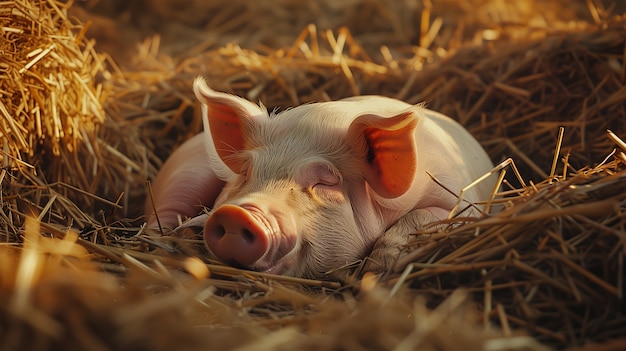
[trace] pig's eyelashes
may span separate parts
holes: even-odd
[[[315,186],[313,187],[324,186],[328,186],[330,187],[335,186],[340,184],[340,179],[337,177],[333,178],[321,179],[313,185]]]
[[[339,184],[342,182],[342,178],[338,170],[333,166],[327,163],[319,163],[311,165],[304,173],[304,181],[314,186],[334,186]]]
[[[310,191],[316,197],[323,199],[329,200],[333,202],[344,202],[345,198],[342,191],[338,181],[333,184],[322,183],[318,183],[313,186]]]
[[[337,187],[341,182],[341,178],[334,176],[330,176],[322,178],[311,181],[311,185],[309,185],[310,188],[315,189],[328,189]]]
[[[342,178],[337,168],[328,162],[316,160],[303,167],[300,171],[297,181],[302,187],[311,197],[312,199],[323,200],[321,201],[328,200],[335,202],[343,199],[342,189],[341,188]]]
[[[334,187],[340,184],[342,181],[341,177],[333,173],[327,172],[329,173],[326,173],[322,174],[316,182],[314,186],[319,186]]]

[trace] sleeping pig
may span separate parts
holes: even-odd
[[[381,96],[354,97],[337,101],[307,104],[275,114],[244,99],[210,89],[202,78],[197,78],[193,86],[195,94],[202,104],[204,131],[179,147],[165,163],[153,183],[153,197],[147,201],[146,215],[148,227],[178,228],[180,218],[195,217],[189,223],[203,225],[205,242],[211,252],[226,263],[255,270],[317,279],[336,268],[367,258],[365,270],[380,272],[392,266],[410,235],[429,223],[447,218],[458,199],[427,175],[427,171],[448,189],[455,193],[491,169],[493,164],[478,142],[462,127],[450,118],[424,108]],[[494,187],[494,181],[485,181],[466,191],[463,198],[470,202],[488,199]],[[463,216],[478,215],[476,210],[467,210]]]

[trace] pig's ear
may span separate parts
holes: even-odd
[[[374,192],[381,197],[387,199],[396,198],[406,193],[411,187],[415,177],[417,157],[415,143],[415,129],[418,123],[416,112],[410,110],[391,117],[384,117],[373,114],[367,114],[357,117],[351,124],[348,130],[348,140],[361,158],[361,168],[366,180]]]
[[[267,118],[267,114],[258,106],[242,98],[229,94],[217,92],[209,88],[203,78],[197,77],[192,85],[195,95],[202,105],[203,120],[211,166],[219,178],[223,180],[230,180],[234,174],[240,173],[242,160],[232,156],[241,151],[245,148],[245,133],[257,120]]]

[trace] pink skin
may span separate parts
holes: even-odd
[[[208,157],[205,146],[205,139],[201,133],[187,141],[178,148],[163,165],[155,181],[151,184],[153,199],[147,198],[145,212],[148,226],[157,228],[159,224],[165,229],[170,229],[179,226],[179,218],[191,217],[195,216],[208,204],[212,204],[221,192],[225,183],[218,178],[212,170],[207,161]],[[153,200],[156,205],[156,213],[158,213],[158,223],[152,205]]]
[[[201,78],[194,81],[194,92],[203,105],[205,132],[180,147],[165,164],[154,184],[156,209],[163,226],[169,228],[177,227],[179,216],[195,217],[204,205],[214,210],[191,220],[192,224],[203,226],[206,244],[213,254],[227,263],[272,273],[315,278],[323,277],[339,267],[355,263],[369,254],[371,259],[365,266],[366,270],[381,271],[393,266],[409,236],[425,224],[446,218],[457,199],[431,180],[425,171],[429,171],[450,190],[458,193],[461,188],[491,169],[492,164],[482,148],[460,125],[445,116],[392,99],[374,96],[353,98],[340,101],[305,105],[271,116],[262,108],[240,98],[211,90]],[[488,181],[465,193],[464,199],[473,202],[488,198],[494,185],[494,181]],[[157,225],[149,204],[146,212],[149,228]],[[462,215],[478,215],[470,211]]]

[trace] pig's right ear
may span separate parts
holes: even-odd
[[[370,187],[376,194],[377,201],[382,202],[396,203],[403,200],[414,182],[416,170],[417,158],[415,143],[415,129],[418,124],[418,118],[416,112],[411,109],[391,117],[386,117],[373,114],[365,114],[357,117],[351,124],[348,130],[348,140],[352,147],[360,156],[361,171]]]
[[[242,98],[232,95],[215,91],[208,87],[203,77],[197,77],[192,85],[196,97],[202,104],[203,121],[206,136],[210,164],[213,170],[220,179],[228,181],[241,171],[242,159],[232,156],[245,149],[245,133],[261,119],[267,119],[267,113],[258,106]]]

